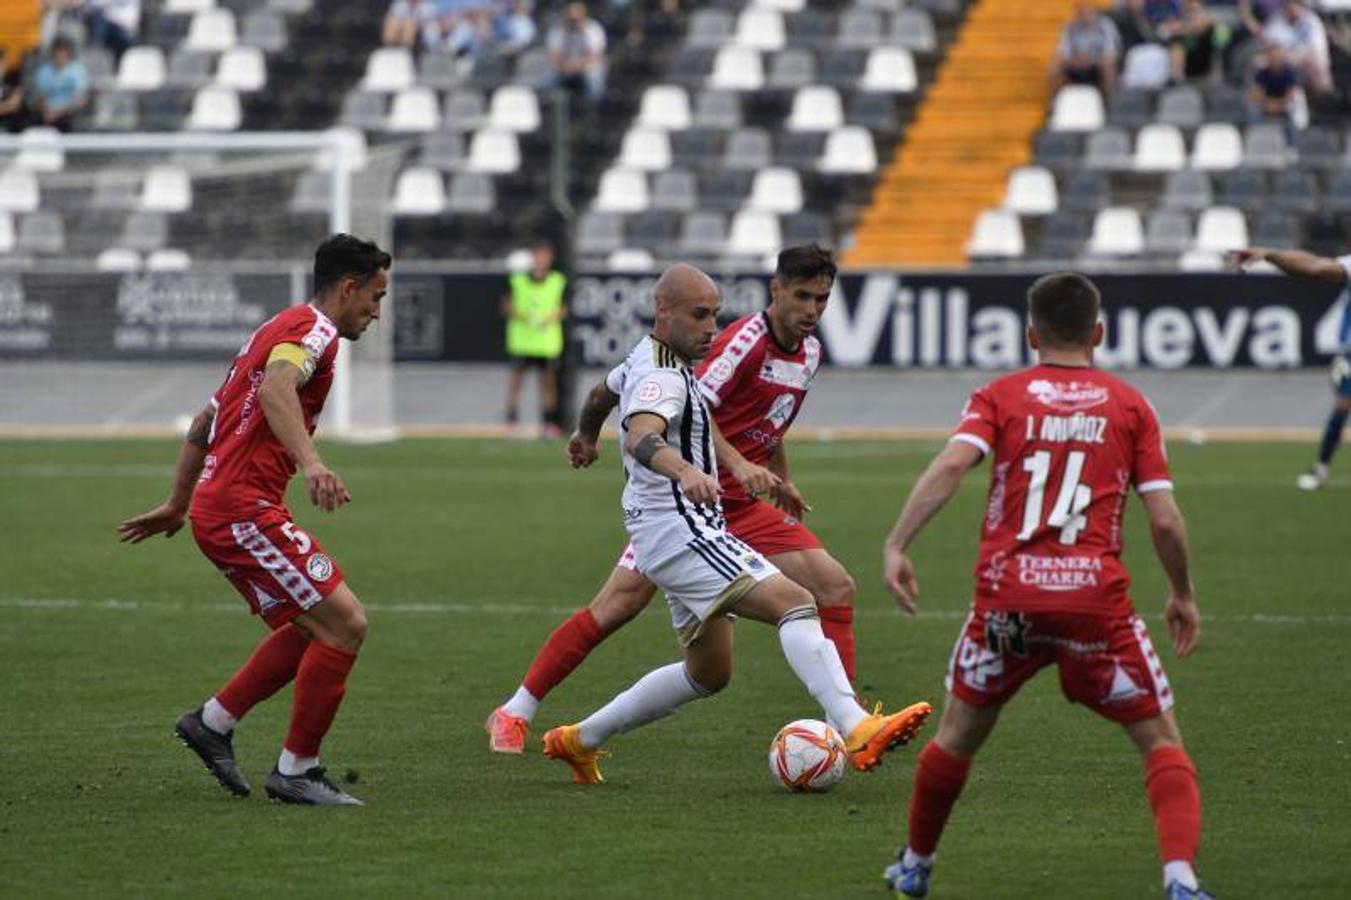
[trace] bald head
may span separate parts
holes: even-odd
[[[665,270],[654,286],[656,320],[654,325],[653,336],[665,343],[686,359],[701,359],[707,352],[716,329],[716,315],[720,305],[720,297],[717,285],[706,273],[693,266],[681,263],[672,266]]]

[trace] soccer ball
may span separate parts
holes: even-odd
[[[837,731],[825,722],[803,718],[786,724],[774,737],[768,755],[769,768],[773,777],[787,790],[795,792],[822,792],[830,790],[844,776],[847,756],[845,743]]]

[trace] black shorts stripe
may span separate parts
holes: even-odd
[[[719,559],[738,572],[742,571],[744,567],[741,562],[734,554],[719,546],[715,541],[704,538],[698,540],[704,548],[713,556]]]
[[[706,544],[696,540],[688,544],[691,550],[700,556],[715,571],[726,580],[730,582],[740,575],[739,571],[728,566],[726,562],[718,558],[710,552]]]

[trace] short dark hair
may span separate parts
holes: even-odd
[[[1029,313],[1032,327],[1042,341],[1059,346],[1084,346],[1091,342],[1094,327],[1098,321],[1101,304],[1100,294],[1093,282],[1080,273],[1066,271],[1048,274],[1035,281],[1027,293]]]
[[[61,35],[54,38],[50,45],[50,50],[53,54],[61,50],[65,51],[73,56],[75,52],[75,46],[72,40],[64,35]]]
[[[391,266],[392,258],[389,253],[380,249],[374,242],[361,239],[347,233],[333,234],[320,244],[315,253],[313,276],[313,290],[315,294],[321,293],[345,277],[356,276],[363,283],[374,277],[378,272]]]
[[[835,279],[838,267],[832,252],[814,243],[785,248],[778,254],[775,275],[783,283],[799,280],[810,280],[823,276]]]

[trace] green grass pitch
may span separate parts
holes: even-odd
[[[173,442],[0,442],[0,813],[0,896],[882,897],[880,873],[901,838],[915,749],[898,752],[874,775],[851,774],[828,796],[789,796],[770,784],[764,750],[780,724],[818,712],[780,657],[771,628],[739,624],[737,673],[726,693],[612,743],[603,787],[573,787],[565,767],[532,752],[523,759],[490,755],[481,726],[485,715],[514,688],[537,647],[567,611],[588,601],[623,545],[614,444],[591,472],[570,472],[558,444],[412,441],[377,447],[325,445],[326,460],[346,479],[356,501],[330,517],[291,497],[300,524],[320,537],[371,610],[371,633],[323,757],[370,805],[362,810],[309,810],[268,805],[260,790],[285,730],[289,691],[254,711],[235,740],[256,796],[229,798],[170,735],[173,719],[219,686],[263,633],[185,533],[132,548],[115,543],[114,524],[162,499],[177,449]],[[1351,877],[1351,751],[1347,730],[1351,626],[1351,482],[1343,474],[1322,494],[1298,494],[1291,483],[1311,450],[1293,445],[1176,445],[1172,450],[1179,498],[1189,518],[1199,599],[1207,619],[1197,655],[1182,663],[1165,654],[1184,734],[1201,773],[1206,816],[1200,872],[1220,897],[1346,897]],[[977,766],[942,847],[933,898],[1136,898],[1162,895],[1139,762],[1119,729],[1061,700],[1053,673],[1044,673],[1014,702]],[[975,474],[916,547],[925,616],[902,618],[880,588],[879,546],[906,492],[937,444],[791,444],[795,479],[815,511],[810,522],[857,578],[860,691],[893,704],[942,697],[942,672],[967,599],[986,469]],[[544,703],[536,730],[577,719],[655,665],[677,658],[664,606],[656,605],[602,647]],[[1128,513],[1128,561],[1136,577],[1134,596],[1163,648],[1163,584],[1134,500]]]

